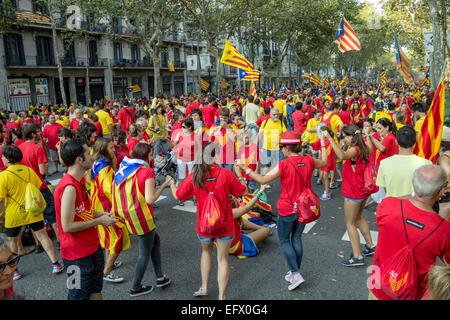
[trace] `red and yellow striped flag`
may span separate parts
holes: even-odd
[[[257,95],[255,85],[253,79],[250,86],[249,94],[253,96],[256,100]]]
[[[226,64],[239,68],[247,72],[249,72],[253,70],[253,64],[249,62],[246,58],[242,56],[232,44],[226,39],[225,41],[225,45],[223,53],[220,62]]]
[[[432,103],[425,118],[419,134],[415,148],[414,153],[419,156],[429,160],[435,163],[438,158],[444,124],[445,104],[445,76],[443,76],[439,85],[434,95]]]

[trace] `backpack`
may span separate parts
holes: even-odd
[[[206,198],[201,212],[200,213],[199,229],[200,233],[207,234],[212,236],[221,234],[226,230],[227,222],[227,214],[221,212],[219,204],[213,192],[214,188],[220,175],[221,168],[215,180],[214,186],[208,194]]]
[[[5,170],[12,173],[22,180],[27,183],[25,191],[25,205],[21,204],[11,197],[19,206],[20,208],[24,210],[29,214],[33,216],[37,216],[43,213],[46,207],[46,202],[42,194],[39,189],[31,182],[30,177],[30,169],[28,169],[29,175],[29,181],[27,181],[15,173],[9,170]]]
[[[417,267],[413,250],[434,232],[442,223],[445,219],[442,219],[435,229],[419,242],[415,246],[411,246],[408,239],[403,211],[402,200],[401,201],[401,206],[402,218],[406,239],[407,245],[398,251],[383,263],[380,268],[381,280],[381,290],[395,300],[418,300],[419,284],[417,271]]]
[[[379,188],[376,184],[377,174],[373,168],[374,167],[369,164],[368,163],[365,169],[364,168],[363,176],[364,182],[363,186],[363,190],[367,191],[370,195],[371,194],[378,192]]]
[[[293,126],[293,122],[292,115],[295,110],[293,105],[288,104],[286,105],[287,119],[287,124],[291,127]]]
[[[320,201],[319,197],[315,194],[311,188],[306,188],[302,192],[298,198],[296,202],[292,202],[289,193],[285,184],[282,184],[285,186],[286,192],[290,201],[293,206],[294,213],[298,213],[298,222],[302,224],[306,224],[312,222],[316,220],[321,216],[320,207]],[[294,164],[287,160],[294,168],[296,175],[301,178],[296,169]]]

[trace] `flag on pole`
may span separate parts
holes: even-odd
[[[139,92],[142,91],[139,85],[135,85],[127,87],[127,90],[131,93]]]
[[[328,76],[325,76],[322,81],[325,85],[327,87],[331,86],[330,85],[329,81],[327,77]]]
[[[286,91],[286,87],[285,87],[284,83],[283,83],[280,89],[280,92],[285,92]]]
[[[202,78],[201,79],[201,89],[205,91],[207,91],[208,90],[210,85],[207,81]]]
[[[445,105],[445,74],[441,80],[439,85],[434,95],[432,103],[425,118],[418,137],[414,152],[416,155],[429,160],[435,163],[438,157],[440,148],[444,123]]]
[[[299,80],[297,79],[295,79],[295,84],[297,89],[301,90],[301,87],[299,85]]]
[[[246,81],[250,81],[254,80],[255,81],[259,81],[260,71],[256,70],[252,70],[247,72],[241,69],[237,69],[239,70],[239,80]]]
[[[310,77],[309,79],[311,83],[312,81],[315,85],[319,85],[320,83],[320,79],[312,72],[310,72]]]
[[[355,32],[348,23],[346,19],[342,17],[336,34],[334,40],[334,42],[338,44],[339,51],[344,52],[353,50],[360,51],[361,47],[359,40]]]
[[[256,90],[255,86],[254,81],[252,81],[250,87],[249,94],[252,95],[256,100],[257,94],[256,95]]]
[[[410,69],[410,63],[408,59],[404,53],[399,46],[396,34],[394,34],[396,51],[396,55],[397,69],[404,80],[407,84],[414,84],[414,76],[411,74]]]
[[[307,79],[310,79],[310,74],[306,73],[306,72],[302,66],[301,71],[301,76]]]
[[[384,67],[382,64],[381,71],[381,84],[382,88],[385,88],[386,82],[386,73],[384,69]]]
[[[334,98],[337,94],[335,90],[333,86],[332,89],[332,91]]]
[[[341,86],[344,84],[342,83],[347,83],[348,85],[349,81],[349,78],[348,80],[347,76],[343,76],[340,83],[339,82],[339,86]]]
[[[427,67],[423,66],[422,65],[420,69],[425,75],[425,77],[421,85],[421,89],[423,90],[423,88],[427,85],[429,85],[430,81],[429,69]]]
[[[267,90],[268,94],[269,95],[273,93],[274,91],[274,83],[272,80],[272,82],[269,86]]]
[[[233,45],[226,39],[225,41],[225,45],[223,53],[220,62],[229,65],[239,68],[247,72],[252,71],[253,69],[253,64],[248,61],[245,57],[241,55]]]
[[[229,85],[228,82],[227,82],[220,80],[219,85],[221,87],[225,89],[228,88]]]

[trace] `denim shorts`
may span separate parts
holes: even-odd
[[[355,199],[347,197],[344,196],[344,199],[350,202],[357,203],[361,203],[365,201],[368,197],[361,199]]]
[[[202,242],[206,244],[210,244],[214,243],[214,240],[216,240],[219,242],[223,243],[230,242],[233,240],[234,236],[234,234],[232,235],[220,237],[215,238],[213,237],[204,237],[197,234],[198,239]]]
[[[283,160],[283,154],[281,150],[271,151],[273,150],[268,150],[263,148],[261,154],[261,164],[264,165],[274,165],[279,163],[279,161]]]
[[[63,259],[64,265],[67,271],[68,281],[67,279],[68,293],[68,300],[89,300],[91,295],[95,293],[101,293],[103,286],[104,253],[104,251],[100,246],[95,252],[88,256],[71,261]]]

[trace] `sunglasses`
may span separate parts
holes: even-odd
[[[16,256],[10,260],[4,263],[1,263],[0,266],[0,274],[3,273],[6,267],[7,266],[8,266],[13,269],[17,266],[21,256],[19,255]]]

